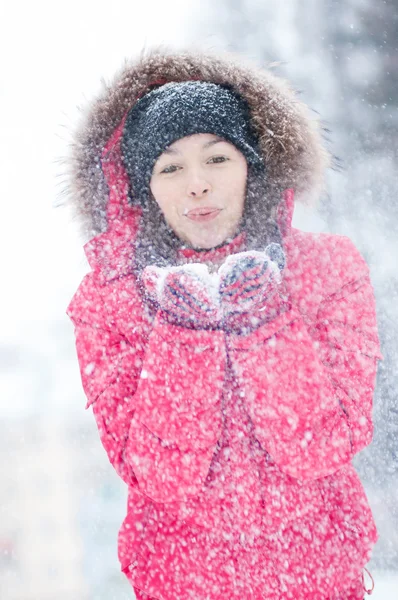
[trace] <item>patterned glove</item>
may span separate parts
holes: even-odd
[[[206,266],[199,264],[178,267],[164,268],[150,266],[144,269],[142,276],[143,282],[147,291],[169,322],[191,329],[213,329],[219,326],[221,318],[218,290],[215,278],[211,276]]]
[[[285,256],[280,244],[272,243],[263,252],[253,251],[244,252],[229,256],[219,270],[220,284],[220,295],[223,326],[226,331],[239,331],[256,328],[261,324],[274,318],[287,308],[285,299],[281,294],[282,271],[285,265]]]

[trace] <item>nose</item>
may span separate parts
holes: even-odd
[[[211,188],[210,184],[201,175],[197,174],[191,176],[188,183],[187,188],[187,193],[189,197],[199,199],[208,194]]]

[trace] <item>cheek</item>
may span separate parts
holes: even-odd
[[[241,214],[243,213],[246,195],[246,181],[242,181],[241,179],[234,180],[230,178],[228,188],[228,196],[231,202],[231,208],[234,214]]]
[[[162,186],[162,189],[159,189],[159,185],[151,187],[152,194],[154,198],[162,212],[165,219],[172,227],[178,223],[179,219],[178,201],[177,199],[178,197],[175,191],[171,189],[167,189],[167,186]]]
[[[155,199],[161,210],[165,216],[167,216],[172,208],[172,206],[171,199],[165,194],[161,195],[155,196]]]
[[[163,212],[167,211],[170,206],[171,191],[165,183],[160,181],[154,181],[156,182],[151,182],[150,187],[153,196],[155,200]]]

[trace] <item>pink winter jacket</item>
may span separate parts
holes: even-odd
[[[350,460],[372,440],[372,401],[380,350],[376,324],[374,295],[366,263],[348,237],[308,233],[292,228],[293,194],[289,189],[281,202],[278,216],[287,262],[282,281],[293,308],[247,335],[229,335],[221,331],[187,330],[164,321],[159,313],[153,317],[138,291],[132,267],[132,248],[140,217],[140,209],[128,206],[126,175],[120,161],[121,122],[104,149],[102,167],[109,191],[108,229],[84,246],[91,267],[67,309],[73,322],[83,385],[109,459],[128,487],[128,511],[119,533],[119,556],[122,569],[138,593],[162,600],[280,600],[363,599],[361,575],[378,535],[365,494]],[[233,244],[220,252],[236,252]]]

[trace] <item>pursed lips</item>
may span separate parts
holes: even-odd
[[[207,221],[215,219],[220,213],[223,209],[212,206],[208,206],[204,207],[196,207],[188,211],[184,211],[184,216],[191,220],[196,221]]]

